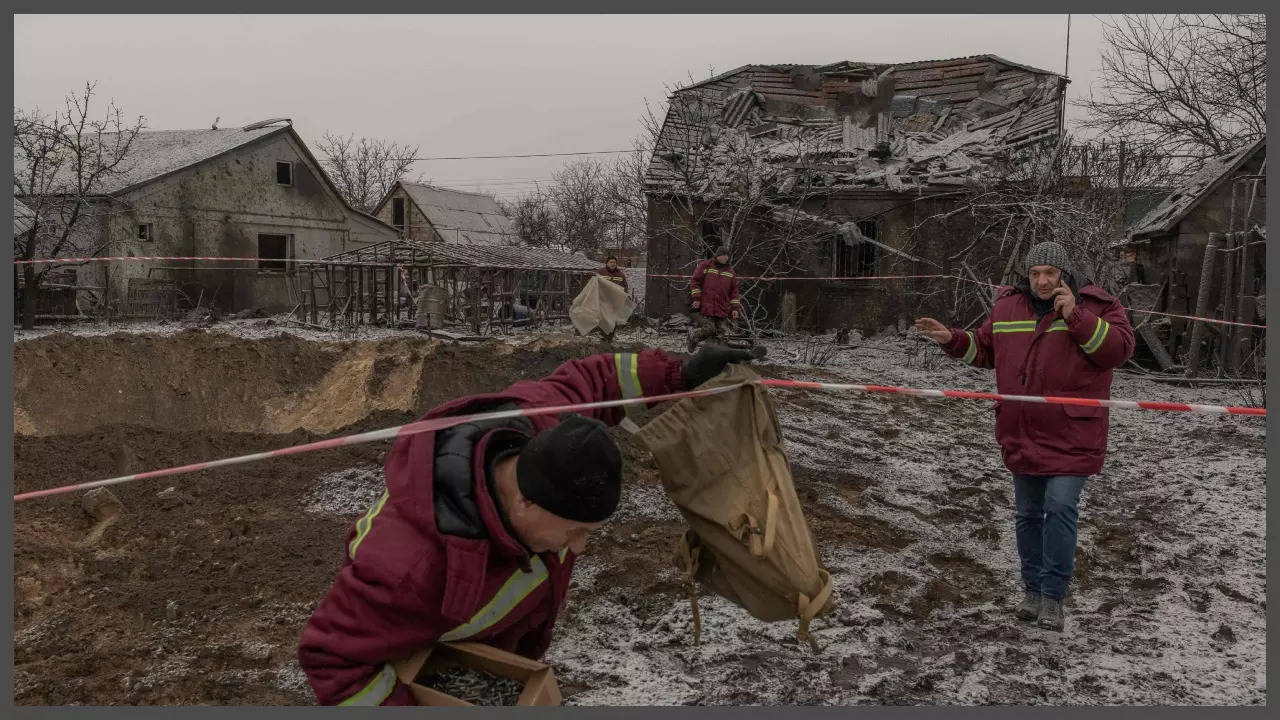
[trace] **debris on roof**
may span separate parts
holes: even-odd
[[[1130,238],[1170,232],[1184,217],[1234,173],[1259,152],[1265,153],[1266,136],[1234,152],[1211,159],[1184,184],[1166,196],[1130,229]]]
[[[1057,74],[1011,63],[991,54],[970,57],[892,65],[846,61],[824,66],[790,65],[749,65],[674,93],[646,178],[647,189],[656,193],[687,182],[698,194],[748,191],[737,186],[745,175],[758,175],[768,190],[791,191],[798,187],[853,188],[906,190],[959,185],[976,178],[1004,176],[998,161],[1025,146],[1061,136],[1061,103],[1066,79]],[[751,156],[767,161],[768,167],[742,168]]]

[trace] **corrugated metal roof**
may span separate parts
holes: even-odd
[[[389,262],[406,265],[457,265],[480,268],[507,268],[541,270],[596,270],[602,264],[579,254],[544,248],[524,246],[504,246],[427,242],[403,239],[397,239],[354,249],[323,258],[327,260],[357,262]]]
[[[15,238],[24,234],[30,230],[34,220],[34,214],[32,210],[16,198],[14,200],[14,234]]]
[[[277,126],[246,131],[239,128],[196,130],[141,131],[133,141],[120,168],[121,172],[108,178],[98,189],[98,194],[111,195],[207,160],[272,134],[286,131],[289,126]],[[119,137],[115,132],[103,135],[102,146],[111,148]],[[15,145],[14,152],[15,174],[26,164]],[[64,176],[57,179],[68,186],[74,181],[70,168],[66,168]]]
[[[599,263],[584,256],[549,249],[523,246],[509,246],[445,243],[425,245],[425,249],[430,253],[434,262],[454,263],[480,267],[505,267],[556,270],[593,270],[599,267]]]
[[[510,219],[504,215],[494,199],[490,196],[413,183],[401,182],[402,187],[446,242],[480,245],[504,245],[518,242],[518,236]]]
[[[1265,152],[1265,136],[1255,142],[1234,152],[1210,160],[1185,184],[1167,196],[1153,209],[1144,216],[1130,231],[1130,238],[1136,238],[1143,235],[1156,234],[1169,232],[1193,209],[1206,197],[1219,187],[1222,182],[1260,151]]]

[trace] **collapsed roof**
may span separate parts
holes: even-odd
[[[825,66],[797,65],[748,65],[674,92],[648,170],[645,187],[652,193],[676,190],[702,195],[732,188],[742,193],[791,192],[801,183],[828,189],[885,189],[894,191],[952,187],[980,177],[999,177],[1003,172],[994,161],[1021,148],[1060,136],[1065,78],[1058,74],[1013,63],[990,54],[895,65],[847,61]]]
[[[1137,239],[1152,235],[1171,232],[1178,223],[1205,198],[1217,189],[1234,173],[1259,154],[1265,158],[1265,135],[1254,142],[1235,151],[1209,160],[1184,184],[1165,197],[1139,221],[1134,224],[1130,232],[1130,238]]]

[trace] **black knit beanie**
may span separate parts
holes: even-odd
[[[591,523],[603,521],[613,514],[620,500],[621,484],[621,455],[602,422],[573,413],[553,428],[540,432],[525,445],[517,460],[517,484],[522,495],[531,502],[559,517],[578,522]]]

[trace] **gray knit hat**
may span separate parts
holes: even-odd
[[[1071,268],[1069,257],[1064,247],[1057,242],[1047,241],[1033,246],[1027,254],[1024,265],[1024,271],[1029,275],[1031,267],[1043,265],[1050,265],[1069,272]]]

